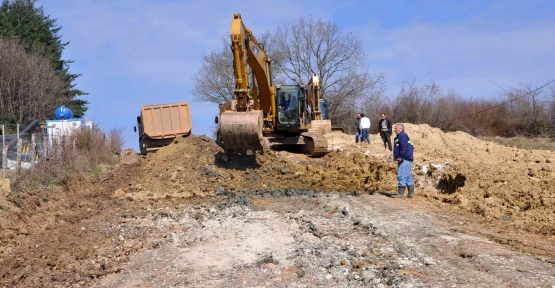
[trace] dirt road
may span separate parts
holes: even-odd
[[[132,230],[136,227],[150,227],[165,230],[166,237],[150,237],[146,240],[154,247],[131,257],[120,273],[110,275],[95,284],[101,287],[391,287],[552,287],[555,282],[554,265],[528,254],[515,252],[485,238],[461,231],[435,212],[418,210],[404,200],[392,199],[382,195],[343,196],[328,193],[311,196],[273,197],[268,194],[254,198],[251,205],[234,204],[225,208],[183,205],[175,208],[158,210],[152,216],[125,222],[125,230]],[[461,218],[459,226],[464,227],[466,222]]]

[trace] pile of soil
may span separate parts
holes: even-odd
[[[227,154],[228,162],[220,161],[224,151],[211,139],[205,136],[181,138],[154,154],[149,155],[139,177],[115,193],[116,197],[134,199],[139,201],[172,197],[185,198],[196,196],[207,196],[249,189],[294,188],[308,188],[321,191],[336,191],[352,193],[395,193],[397,166],[385,149],[379,135],[371,135],[371,144],[356,144],[352,135],[335,132],[325,135],[334,151],[321,158],[312,158],[302,155],[283,152],[247,153],[243,155]],[[438,129],[425,125],[406,124],[404,128],[414,142],[415,156],[413,176],[416,184],[416,195],[439,205],[449,205],[484,216],[486,220],[505,220],[515,228],[542,235],[555,235],[555,196],[550,190],[555,184],[555,154],[546,150],[525,150],[480,140],[464,132],[445,133]]]

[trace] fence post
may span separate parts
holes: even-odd
[[[8,159],[7,157],[8,151],[8,147],[4,145],[2,151],[2,165],[3,177],[6,178],[7,178],[7,163]]]
[[[5,129],[4,125],[2,125],[2,143],[3,145],[1,146],[5,146],[5,132],[4,128]]]
[[[35,165],[36,151],[36,141],[34,132],[31,136],[31,142],[30,153],[31,157],[30,162],[30,169],[33,169]]]
[[[15,170],[17,175],[20,171],[21,165],[22,144],[22,139],[19,138],[17,144],[17,148],[16,165]]]
[[[58,159],[63,159],[62,157],[64,153],[64,150],[66,150],[66,136],[64,135],[65,136],[61,136],[61,142],[62,143],[58,144],[59,153],[58,151]]]
[[[43,145],[42,150],[43,148],[43,154],[46,159],[48,156],[48,148],[49,150],[48,143],[48,135],[47,133],[43,133],[43,137],[42,135],[43,141]]]

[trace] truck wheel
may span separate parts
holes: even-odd
[[[146,156],[147,154],[146,144],[143,138],[141,138],[140,141],[140,152],[141,154]]]
[[[224,148],[224,145],[221,137],[222,135],[221,136],[221,131],[219,128],[216,134],[216,139],[215,141],[217,145],[223,148]]]

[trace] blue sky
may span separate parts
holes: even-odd
[[[113,0],[40,0],[36,3],[62,27],[61,34],[64,41],[71,41],[64,51],[63,58],[76,61],[71,65],[71,73],[84,74],[77,79],[77,88],[89,93],[84,99],[91,103],[85,118],[95,121],[102,129],[123,128],[125,145],[138,151],[137,135],[132,130],[142,105],[188,101],[192,102],[193,133],[211,135],[211,128],[218,109],[214,104],[193,102],[190,92],[193,88],[192,76],[202,64],[202,54],[221,48],[221,36],[229,34],[230,22],[234,13],[241,13],[244,22],[256,35],[268,31],[273,32],[283,22],[296,20],[301,16],[311,14],[314,19],[330,20],[346,32],[354,32],[363,42],[369,66],[371,71],[385,74],[389,95],[396,95],[403,80],[416,80],[422,84],[433,79],[444,91],[451,89],[466,97],[477,99],[499,96],[505,88],[518,86],[518,81],[530,82],[534,88],[555,79],[555,1],[378,1],[354,0],[332,1],[267,1],[263,0],[231,1]]]

